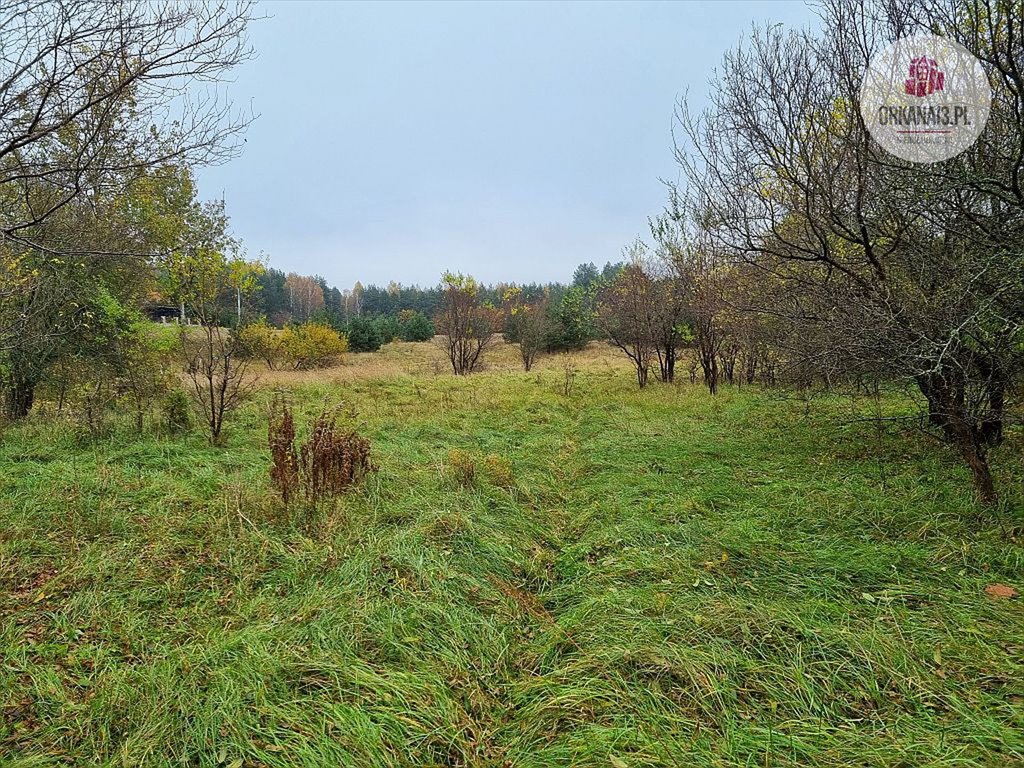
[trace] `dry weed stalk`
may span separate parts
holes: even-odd
[[[268,442],[271,453],[272,464],[271,471],[271,481],[281,494],[283,502],[288,505],[299,490],[299,468],[294,444],[295,438],[294,417],[283,396],[279,393],[272,402],[268,428]]]
[[[337,410],[323,412],[314,423],[310,436],[299,452],[299,468],[306,499],[315,504],[322,499],[338,496],[357,483],[374,468],[369,459],[370,442],[351,429],[339,428],[337,424]]]
[[[339,427],[337,423],[338,409],[324,411],[316,420],[305,443],[296,450],[294,420],[291,410],[282,397],[278,395],[272,406],[269,424],[268,437],[272,460],[271,479],[287,506],[301,492],[309,503],[314,505],[324,499],[339,496],[362,480],[367,473],[376,470],[370,460],[370,441],[358,435],[355,430]]]

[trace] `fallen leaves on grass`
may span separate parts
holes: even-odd
[[[994,599],[1009,599],[1016,598],[1019,594],[1018,590],[1010,586],[999,583],[994,583],[985,587],[985,593],[990,597]]]

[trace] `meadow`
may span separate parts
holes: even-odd
[[[425,344],[388,344],[380,353],[348,356],[344,366],[314,373],[265,372],[255,398],[229,422],[225,447],[210,447],[198,430],[185,436],[135,432],[128,416],[97,437],[42,411],[0,433],[0,764],[12,766],[611,766],[1007,766],[1024,762],[1024,604],[985,593],[993,583],[1024,587],[1024,435],[1015,427],[993,461],[1005,502],[996,510],[977,505],[961,462],[918,432],[876,429],[873,403],[836,395],[804,398],[782,390],[726,387],[716,398],[689,381],[637,390],[630,370],[603,344],[521,373],[511,348],[498,349],[485,372],[458,379],[444,369],[438,348]],[[284,509],[268,480],[267,409],[274,390],[285,392],[302,426],[325,408],[343,403],[371,444],[377,471],[336,504],[316,510]],[[887,415],[906,412],[907,403],[893,393],[880,403]]]

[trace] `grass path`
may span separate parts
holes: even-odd
[[[9,430],[0,444],[0,763],[7,765],[394,766],[1006,766],[1024,760],[1024,616],[1020,602],[988,599],[986,584],[1024,582],[1020,529],[1022,437],[1014,433],[998,467],[1011,501],[999,515],[978,512],[957,463],[911,437],[877,438],[867,426],[844,422],[849,404],[832,398],[805,405],[764,393],[727,391],[713,401],[696,386],[634,388],[619,369],[594,365],[581,373],[572,397],[561,396],[557,370],[455,379],[418,372],[307,382],[291,391],[301,424],[324,404],[343,399],[357,409],[381,470],[335,510],[308,520],[284,516],[266,486],[264,397],[239,416],[225,450],[210,449],[199,440],[118,434],[90,442],[44,420]],[[460,483],[449,464],[453,447],[473,457],[474,481]]]

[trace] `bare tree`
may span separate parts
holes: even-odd
[[[683,337],[682,303],[679,298],[678,284],[668,278],[661,278],[655,283],[656,298],[654,324],[654,348],[658,366],[656,374],[662,383],[671,383],[675,381],[675,370]]]
[[[786,32],[777,27],[756,31],[748,42],[728,55],[712,88],[711,106],[698,116],[681,106],[678,117],[687,142],[676,150],[687,182],[680,192],[717,252],[730,261],[744,263],[787,291],[776,291],[774,304],[761,309],[789,326],[779,340],[792,360],[813,365],[830,384],[862,377],[912,382],[923,397],[928,421],[963,457],[982,501],[997,499],[986,454],[1001,439],[1014,382],[1020,382],[1024,312],[1024,260],[1020,260],[1024,227],[1021,181],[1024,131],[1020,62],[1024,59],[1023,8],[1019,3],[828,0],[821,8],[824,33]],[[870,138],[859,115],[860,82],[870,57],[891,39],[933,29],[947,30],[983,59],[996,95],[989,122],[977,145],[956,158],[929,166],[897,161]]]
[[[691,332],[699,366],[706,386],[711,394],[717,394],[721,370],[720,364],[726,339],[723,324],[723,284],[727,266],[718,258],[713,244],[701,234],[688,231],[685,214],[676,206],[652,222],[652,232],[656,241],[660,260],[672,270],[677,316],[677,323],[687,323]]]
[[[676,361],[692,321],[691,291],[685,280],[686,276],[681,270],[685,246],[681,238],[677,219],[667,213],[650,220],[650,228],[654,241],[654,256],[647,267],[654,281],[652,298],[654,306],[651,320],[655,354],[658,366],[657,375],[664,382],[676,381]]]
[[[191,273],[196,282],[184,300],[198,322],[196,326],[181,326],[179,330],[181,354],[194,405],[208,427],[211,443],[220,443],[225,419],[247,399],[255,387],[256,377],[250,375],[246,348],[239,334],[221,326],[219,320],[229,308],[234,298],[230,264],[218,254],[211,254],[198,266],[193,265]],[[195,277],[200,271],[204,272],[201,278]]]
[[[191,385],[190,390],[196,406],[208,428],[211,442],[220,443],[225,417],[238,408],[253,391],[257,379],[248,375],[248,362],[243,355],[236,334],[214,324],[202,324],[197,327],[180,327],[181,347],[187,376]]]
[[[656,353],[656,309],[658,300],[655,281],[647,273],[644,263],[645,247],[639,242],[627,249],[628,263],[618,274],[612,282],[599,292],[596,316],[596,324],[612,344],[620,349],[633,364],[639,388],[644,388],[648,382],[651,365]]]
[[[192,401],[208,426],[211,442],[219,444],[225,418],[250,395],[256,382],[249,374],[246,346],[242,335],[224,328],[221,321],[232,314],[238,296],[250,296],[255,289],[262,269],[260,264],[246,262],[237,251],[238,243],[228,232],[228,221],[221,206],[193,207],[189,221],[190,236],[188,248],[172,254],[163,260],[168,290],[197,322],[198,327],[182,325],[180,329],[180,346],[185,372],[191,383]]]
[[[718,284],[722,306],[719,315],[720,326],[734,352],[736,369],[733,377],[726,376],[728,381],[740,384],[752,384],[756,381],[771,384],[775,382],[775,372],[778,356],[775,341],[780,332],[772,317],[762,312],[758,312],[756,308],[770,305],[772,301],[772,285],[766,283],[762,275],[743,263],[729,267],[720,277]]]
[[[236,153],[238,138],[250,120],[233,112],[223,95],[211,89],[230,69],[249,56],[245,33],[251,15],[249,3],[130,0],[32,2],[25,0],[0,4],[0,235],[7,240],[42,248],[33,230],[66,205],[157,166],[203,164],[221,161]],[[96,246],[85,242],[46,243],[46,250],[67,253],[91,252]]]
[[[493,344],[500,326],[499,311],[480,302],[478,282],[470,276],[446,272],[442,279],[443,294],[440,311],[435,320],[436,330],[441,336],[439,341],[445,350],[455,375],[467,375],[481,368],[484,354]]]

